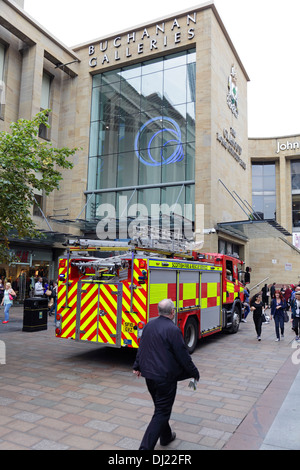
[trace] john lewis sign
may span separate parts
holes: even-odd
[[[279,154],[280,152],[289,151],[295,151],[300,149],[300,143],[299,141],[293,142],[287,141],[284,143],[277,142],[277,149],[276,154]]]

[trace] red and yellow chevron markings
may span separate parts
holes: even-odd
[[[107,285],[102,283],[100,286],[99,321],[98,342],[100,342],[112,345],[116,345],[117,333],[117,302],[118,296],[116,295],[118,291],[118,286],[111,284]]]
[[[81,294],[80,319],[80,340],[96,342],[97,340],[97,324],[98,302],[98,292],[99,288],[98,284],[87,283],[82,285]]]

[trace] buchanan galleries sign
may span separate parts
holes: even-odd
[[[175,47],[180,44],[182,40],[182,32],[187,30],[187,37],[189,41],[195,38],[195,28],[192,26],[196,25],[197,20],[196,11],[192,14],[189,14],[185,17],[180,18],[179,20],[175,19],[169,23],[167,28],[165,22],[155,25],[155,35],[151,36],[149,32],[150,28],[145,28],[138,32],[135,31],[122,36],[120,35],[110,40],[101,40],[99,44],[89,46],[89,54],[90,58],[89,63],[91,69],[100,65],[105,65],[128,59],[134,54],[143,55],[141,54],[162,50],[173,43]],[[112,45],[114,48],[108,47]]]

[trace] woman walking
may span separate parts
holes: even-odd
[[[257,341],[261,341],[262,322],[263,320],[263,305],[262,298],[260,294],[255,294],[251,300],[250,305],[250,309],[253,313],[253,320],[254,322],[257,335]]]
[[[271,320],[273,316],[274,318],[275,323],[276,341],[280,341],[280,336],[279,327],[281,331],[281,338],[284,338],[284,313],[286,306],[285,300],[280,292],[281,291],[276,291],[275,293],[275,297],[276,298],[272,299],[271,306]]]
[[[8,281],[5,285],[4,296],[1,305],[4,305],[4,319],[3,324],[7,324],[9,320],[9,312],[10,308],[13,304],[13,298],[17,296],[15,292],[12,288],[10,283]]]

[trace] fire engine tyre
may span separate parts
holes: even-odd
[[[187,347],[190,354],[192,354],[194,351],[196,347],[198,340],[198,324],[196,319],[194,318],[189,318],[185,326],[184,333],[184,341]]]
[[[240,316],[239,312],[237,308],[235,308],[232,314],[232,324],[228,329],[227,331],[232,334],[234,334],[238,332],[240,324]]]

